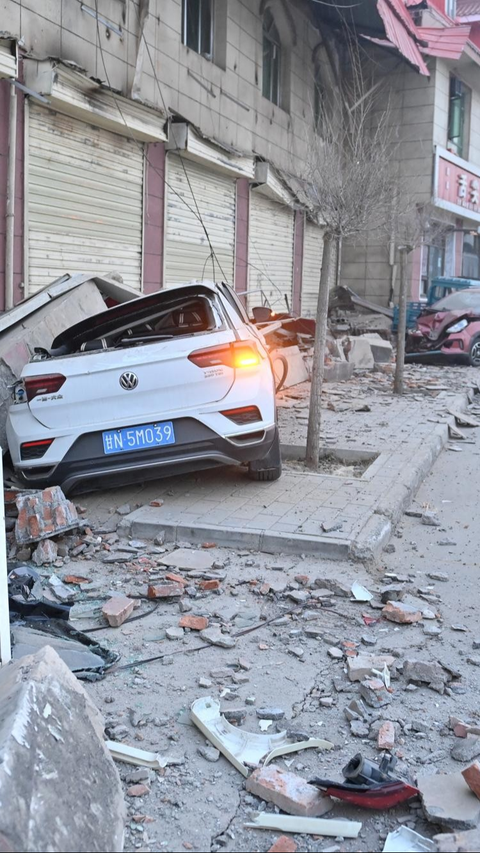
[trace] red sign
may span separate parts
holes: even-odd
[[[476,214],[480,214],[480,175],[475,171],[462,167],[460,158],[449,154],[445,156],[437,152],[436,185],[436,202],[452,211],[459,212],[459,208]]]

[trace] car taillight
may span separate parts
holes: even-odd
[[[48,439],[26,442],[21,444],[20,453],[22,460],[28,460],[41,458],[52,444],[55,439]]]
[[[220,413],[237,424],[247,424],[261,421],[261,414],[257,406],[253,405],[221,411]]]
[[[257,366],[260,364],[260,357],[255,345],[243,342],[236,342],[231,344],[216,346],[194,351],[188,357],[191,362],[202,368],[224,365],[233,368],[241,368]]]
[[[65,382],[66,381],[66,377],[60,374],[52,374],[48,375],[25,378],[24,383],[28,402],[36,397],[47,394],[53,394],[59,391]]]

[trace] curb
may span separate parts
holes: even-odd
[[[362,561],[376,561],[388,543],[397,523],[449,440],[449,425],[454,424],[455,420],[452,415],[446,424],[439,424],[416,459],[415,464],[406,469],[400,476],[400,481],[389,493],[387,497],[380,500],[372,516],[351,545],[349,555],[351,559]],[[475,392],[474,387],[454,398],[449,407],[465,411]]]

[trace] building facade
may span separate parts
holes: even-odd
[[[429,0],[420,4],[408,3],[429,74],[419,74],[416,69],[387,55],[387,51],[379,47],[375,59],[378,63],[378,77],[388,80],[379,97],[379,109],[390,109],[393,123],[394,165],[400,176],[400,183],[413,204],[429,209],[430,233],[413,250],[410,266],[410,300],[425,300],[432,279],[439,276],[480,278],[480,0]],[[396,235],[378,232],[343,248],[342,282],[372,301],[386,305],[395,300],[398,283]]]
[[[16,148],[13,274],[6,286],[3,258],[0,267],[0,292],[3,308],[31,294],[67,271],[119,272],[126,284],[145,292],[201,277],[228,280],[255,305],[265,295],[276,310],[313,310],[322,250],[322,231],[310,215],[295,175],[301,176],[308,136],[316,118],[316,70],[324,58],[319,29],[307,0],[92,0],[52,0],[38,5],[28,0],[7,0],[2,5],[0,84],[0,236],[3,249],[12,137],[9,132],[13,90],[16,102]]]

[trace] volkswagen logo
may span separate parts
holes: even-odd
[[[126,372],[121,375],[119,380],[120,386],[125,390],[132,390],[136,388],[138,384],[138,377],[132,372]]]

